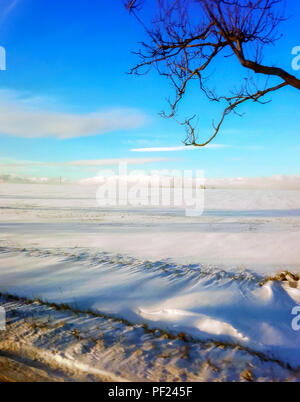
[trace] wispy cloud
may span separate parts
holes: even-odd
[[[167,158],[118,158],[114,159],[87,160],[66,161],[60,162],[41,162],[23,161],[5,162],[0,163],[0,167],[4,168],[15,167],[40,167],[47,166],[63,167],[67,166],[74,167],[90,167],[109,166],[113,166],[117,165],[121,163],[125,163],[129,165],[139,165],[160,162],[168,160]]]
[[[136,148],[129,150],[132,152],[171,152],[193,150],[199,149],[199,147],[187,146],[175,146],[173,147],[160,147],[140,148]],[[207,146],[202,149],[216,149],[228,147],[227,145],[219,144],[208,144]]]
[[[1,23],[5,22],[4,21],[17,5],[19,2],[19,0],[2,0],[1,4],[0,19]]]
[[[234,189],[271,189],[294,190],[300,190],[300,175],[273,175],[275,176],[263,177],[251,177],[253,178],[245,177],[223,178],[218,179],[214,178],[206,179],[205,184],[208,188]]]
[[[111,131],[136,128],[144,124],[146,120],[146,116],[137,110],[131,109],[114,109],[106,111],[99,111],[83,114],[56,112],[53,107],[45,108],[45,104],[38,98],[25,97],[15,92],[9,91],[0,91],[0,133],[7,135],[17,136],[27,138],[52,137],[64,139],[103,134]]]

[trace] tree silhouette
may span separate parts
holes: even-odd
[[[194,123],[195,115],[180,123],[186,127],[186,137],[184,141],[185,145],[204,146],[211,142],[219,132],[226,117],[232,112],[238,114],[237,109],[242,103],[249,102],[267,103],[266,95],[279,90],[284,87],[290,86],[300,90],[300,80],[283,69],[276,66],[263,65],[263,58],[265,47],[274,44],[281,36],[277,28],[285,19],[285,0],[151,0],[155,5],[156,13],[154,21],[148,24],[142,16],[143,0],[124,0],[125,6],[145,28],[149,41],[141,43],[141,50],[135,53],[139,56],[141,62],[129,71],[133,74],[146,74],[151,67],[155,67],[159,74],[169,78],[175,89],[175,98],[169,101],[170,109],[168,113],[162,112],[162,116],[168,118],[176,118],[177,109],[187,90],[188,85],[191,81],[198,80],[201,90],[210,101],[225,102],[224,110],[217,124],[213,124],[213,131],[208,139],[200,139],[199,131]],[[233,89],[229,95],[218,95],[212,86],[212,79],[203,75],[212,64],[216,69],[224,68],[224,63],[217,63],[222,56],[230,63],[230,57],[235,57],[243,68],[247,71],[247,76],[241,81],[238,89]],[[256,73],[266,77],[263,87],[259,89]],[[269,81],[275,77],[280,81],[270,86]]]

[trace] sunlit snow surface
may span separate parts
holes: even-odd
[[[264,281],[266,277],[282,271],[300,272],[300,191],[227,190],[205,190],[205,213],[199,217],[186,217],[183,210],[168,208],[99,208],[95,199],[96,188],[92,186],[73,186],[0,184],[0,292],[29,298],[70,305],[74,310],[98,312],[108,317],[125,319],[133,326],[147,324],[147,328],[165,331],[174,335],[183,333],[188,337],[190,345],[198,342],[213,342],[234,347],[238,346],[253,355],[260,352],[265,359],[277,360],[281,366],[289,365],[294,369],[300,368],[300,333],[292,329],[292,309],[300,303],[300,290],[297,282]]]

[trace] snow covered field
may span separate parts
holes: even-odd
[[[298,379],[300,364],[300,332],[292,329],[292,309],[300,303],[300,285],[297,276],[285,274],[280,278],[274,276],[282,270],[300,274],[300,191],[284,190],[205,190],[205,211],[201,217],[186,217],[183,210],[171,208],[100,208],[95,201],[96,187],[92,185],[2,184],[0,190],[0,290],[8,318],[7,332],[0,332],[0,359],[12,355],[41,360],[55,368],[60,367],[68,378],[82,378],[83,371],[96,379],[163,380],[269,380]]]

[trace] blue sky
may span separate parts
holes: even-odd
[[[300,98],[297,89],[286,88],[274,94],[272,103],[264,106],[251,104],[245,105],[240,111],[245,113],[244,117],[230,116],[212,145],[206,149],[159,151],[163,147],[181,147],[184,136],[183,128],[172,121],[161,119],[157,113],[166,107],[166,98],[173,93],[168,81],[154,73],[139,77],[125,74],[138,59],[130,52],[138,49],[137,43],[146,37],[142,29],[124,9],[121,0],[112,2],[77,0],[0,0],[0,45],[5,47],[7,56],[7,71],[0,71],[0,173],[15,173],[25,175],[52,176],[63,176],[74,179],[96,176],[103,159],[105,165],[114,164],[120,159],[130,159],[130,169],[204,169],[207,177],[267,176],[281,174],[300,174],[300,137],[299,116]],[[265,62],[270,64],[274,63],[299,76],[300,72],[294,72],[291,67],[293,47],[300,46],[299,26],[300,4],[292,0],[288,0],[288,21],[282,24],[283,38],[267,52]],[[204,136],[210,136],[212,118],[217,118],[222,110],[218,105],[208,102],[194,85],[182,105],[181,114],[200,113],[200,128]],[[226,85],[235,86],[244,75],[237,63],[232,64],[227,60],[215,69],[214,84],[219,89]],[[151,152],[131,151],[142,148],[157,148]],[[87,163],[76,164],[71,162],[81,160]],[[46,133],[50,125],[53,134]],[[91,163],[95,160],[99,161],[96,167]]]

